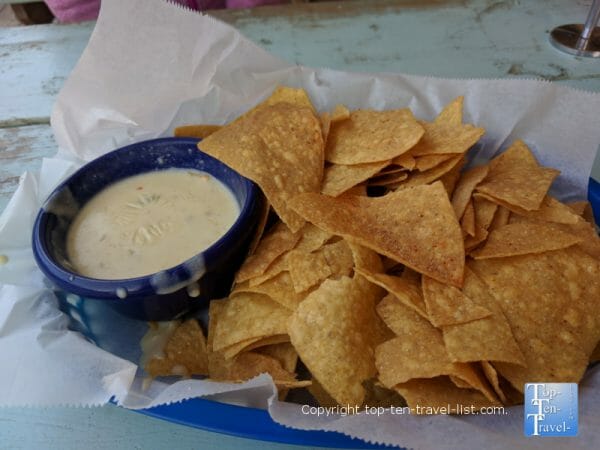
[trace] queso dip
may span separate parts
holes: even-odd
[[[123,279],[149,275],[176,266],[207,248],[227,232],[239,216],[240,208],[234,196],[225,185],[207,173],[194,170],[170,169],[146,173],[127,178],[107,187],[85,204],[72,223],[67,236],[67,254],[76,271],[85,276],[100,279]]]

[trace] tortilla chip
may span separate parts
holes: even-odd
[[[362,269],[356,268],[357,271],[371,282],[380,286],[389,292],[396,299],[393,301],[400,301],[406,306],[412,309],[425,319],[429,320],[423,298],[421,294],[420,284],[416,281],[412,281],[404,278],[380,273],[375,273]],[[380,315],[384,321],[385,323],[385,318]],[[381,305],[387,297],[382,300]]]
[[[414,157],[409,153],[405,153],[393,159],[392,162],[394,164],[402,167],[408,170],[413,170],[416,166],[416,161]]]
[[[495,216],[496,211],[499,207],[498,205],[483,198],[476,194],[473,198],[473,203],[475,215],[475,221],[476,225],[485,230],[488,230]]]
[[[379,379],[385,387],[392,388],[398,384],[417,378],[430,378],[442,375],[456,375],[464,378],[469,369],[468,365],[460,363],[453,363],[447,353],[440,330],[436,329],[431,323],[414,312],[395,299],[388,296],[385,305],[378,304],[377,311],[391,330],[395,333],[396,337],[381,344],[375,350],[376,365]]]
[[[465,282],[462,290],[475,304],[492,312],[492,314],[484,318],[455,325],[444,326],[442,331],[445,345],[451,360],[457,362],[472,362],[488,360],[506,362],[525,366],[525,358],[516,342],[507,320],[498,303],[489,291],[486,285],[470,270],[466,267],[465,274]]]
[[[328,393],[340,404],[361,405],[366,394],[362,382],[374,376],[376,372],[372,350],[377,343],[377,324],[379,320],[374,309],[375,299],[361,283],[347,277],[337,280],[326,280],[302,302],[289,320],[288,329],[292,344],[309,370],[320,382]]]
[[[416,146],[411,151],[412,156],[418,156],[436,154],[463,154],[473,146],[481,137],[485,132],[484,128],[479,128],[469,124],[462,124],[462,114],[463,98],[459,97],[445,107],[444,109],[432,123],[424,123],[425,132],[422,138]]]
[[[332,274],[331,268],[323,254],[318,252],[314,253],[309,253],[298,250],[293,250],[287,255],[288,267],[295,293],[303,292],[321,282]]]
[[[491,363],[487,361],[481,361],[481,366],[484,373],[486,377],[503,404],[506,404],[508,401],[500,385],[500,381],[497,372]]]
[[[375,177],[370,178],[367,183],[370,186],[397,186],[403,181],[407,179],[409,175],[407,172],[397,172],[394,173],[382,175]]]
[[[344,239],[337,242],[323,246],[319,251],[325,258],[331,270],[331,277],[351,276],[354,264],[353,254],[348,244]]]
[[[212,344],[213,351],[223,350],[232,345],[254,338],[264,338],[276,335],[286,334],[287,330],[286,324],[291,312],[267,296],[254,293],[237,293],[224,302],[214,333]]]
[[[592,208],[590,202],[586,201],[578,201],[572,202],[566,205],[571,208],[575,213],[594,226],[596,226]]]
[[[454,154],[434,154],[432,155],[426,155],[420,156],[416,158],[416,163],[415,168],[421,172],[429,170],[448,160],[460,155]]]
[[[174,134],[175,137],[189,137],[194,138],[203,139],[207,137],[223,127],[220,125],[187,125],[183,126],[175,127]]]
[[[334,407],[338,405],[338,402],[334,399],[329,394],[318,381],[314,376],[312,379],[312,384],[308,388],[309,393],[313,396],[320,406],[327,407]]]
[[[273,226],[270,232],[265,236],[261,240],[253,255],[249,256],[244,262],[242,266],[237,273],[235,280],[239,283],[263,274],[268,267],[281,255],[294,247],[301,237],[300,233],[292,233],[284,223],[280,222]]]
[[[497,300],[509,323],[516,341],[525,356],[526,367],[503,363],[494,363],[495,368],[521,393],[525,382],[579,382],[588,364],[589,357],[600,338],[600,263],[575,247],[545,253],[471,261],[470,267],[481,277]]]
[[[464,97],[460,96],[445,106],[443,110],[439,114],[435,120],[437,122],[449,126],[458,127],[462,125],[463,119],[463,113]]]
[[[315,109],[308,95],[304,89],[285,86],[278,86],[268,98],[261,104],[257,105],[256,109],[262,108],[280,103],[286,103],[301,107],[305,107],[311,109],[314,113]]]
[[[211,300],[209,306],[209,317],[207,339],[208,361],[208,367],[209,377],[212,379],[226,379],[228,375],[232,360],[228,359],[220,352],[215,352],[213,346],[215,330],[219,321],[228,299],[223,299],[221,300]]]
[[[321,189],[321,193],[335,197],[366,180],[373,176],[390,163],[390,160],[371,163],[349,165],[333,164],[325,169],[323,184]]]
[[[181,375],[185,376],[196,375],[208,375],[208,354],[205,337],[198,323],[195,319],[189,319],[178,326],[170,337],[165,346],[164,350],[165,358],[154,358],[150,360],[144,369],[152,377],[160,376]]]
[[[290,342],[283,343],[264,346],[256,350],[256,352],[269,356],[275,359],[280,363],[282,368],[288,372],[293,374],[296,370],[298,354]]]
[[[323,142],[326,142],[330,131],[331,123],[331,118],[329,114],[327,113],[323,113],[319,115],[319,119],[321,127],[322,139],[323,137]]]
[[[456,187],[452,196],[452,205],[458,218],[462,217],[469,202],[475,188],[486,176],[489,170],[489,166],[479,166],[472,168],[461,175]]]
[[[505,225],[509,222],[510,214],[510,210],[502,206],[498,205],[497,209],[491,222],[488,228],[490,232]]]
[[[230,359],[243,352],[248,352],[252,350],[258,350],[268,346],[277,345],[285,343],[289,343],[289,336],[286,334],[278,334],[272,336],[261,338],[252,338],[227,347],[221,351],[225,358]]]
[[[309,193],[299,195],[292,200],[291,205],[299,214],[309,221],[333,234],[340,235],[398,261],[418,271],[437,279],[457,286],[461,286],[464,264],[464,250],[461,230],[447,195],[441,183],[430,185],[403,189],[379,198],[357,197],[333,198],[317,194]]]
[[[254,286],[250,286],[249,283],[243,283],[235,286],[231,296],[235,298],[238,294],[247,293],[264,294],[281,306],[289,310],[294,310],[305,297],[308,293],[296,293],[293,282],[289,272],[284,271],[261,284]]]
[[[513,143],[512,146],[491,161],[488,176],[477,186],[477,190],[490,196],[527,211],[539,209],[554,179],[559,175],[560,171],[540,166],[527,146],[520,140]]]
[[[470,236],[475,236],[475,212],[472,201],[469,201],[460,222],[462,230],[466,234]]]
[[[424,275],[422,282],[423,295],[426,306],[429,319],[437,327],[464,323],[490,316],[492,313],[488,308],[478,305],[460,290],[455,287],[444,284]]]
[[[345,120],[349,118],[350,118],[350,112],[347,107],[343,106],[345,105],[337,104],[333,112],[331,114],[331,121],[333,122],[337,122]]]
[[[452,172],[454,168],[464,163],[464,158],[461,154],[453,157],[429,170],[422,172],[412,172],[406,180],[401,183],[399,187],[404,188],[432,183],[447,174]]]
[[[508,224],[491,232],[488,237],[484,246],[470,255],[476,259],[495,258],[533,253],[540,253],[569,247],[582,241],[584,239],[557,229],[554,226],[540,223],[525,222]]]
[[[241,381],[245,381],[255,377],[262,373],[267,373],[272,377],[275,384],[279,387],[293,388],[304,387],[310,385],[310,381],[298,381],[292,373],[290,373],[283,368],[277,359],[260,353],[252,352],[248,352],[240,354],[236,357],[230,369],[228,380]]]
[[[329,240],[334,236],[332,234],[307,222],[300,232],[301,237],[297,244],[294,248],[301,251],[312,252],[320,248]]]
[[[566,205],[550,196],[545,196],[539,209],[531,211],[528,211],[488,195],[484,194],[477,194],[478,197],[484,198],[508,209],[514,213],[532,220],[542,221],[566,224],[576,224],[582,221],[582,218],[576,214]]]
[[[415,119],[409,109],[383,111],[357,110],[352,112],[349,119],[332,124],[325,152],[325,160],[338,164],[356,164],[378,162],[392,159],[406,152],[417,143],[423,134],[423,129]]]
[[[411,409],[411,413],[418,414],[440,414],[440,408],[450,408],[450,411],[443,411],[444,414],[459,414],[467,411],[461,408],[467,408],[469,415],[473,413],[472,408],[477,411],[481,408],[494,405],[479,391],[472,389],[463,389],[456,387],[448,377],[437,377],[430,379],[416,379],[396,386],[395,390],[404,398]]]
[[[461,172],[466,162],[465,158],[462,158],[451,170],[442,175],[439,179],[442,183],[450,199],[451,198],[457,183],[460,177]]]
[[[319,192],[323,173],[323,143],[320,124],[311,109],[307,107],[300,107],[287,103],[279,103],[261,108],[214,133],[199,143],[200,149],[223,162],[241,174],[257,183],[281,219],[294,232],[300,229],[304,222],[297,214],[290,210],[287,204],[290,198],[301,192]]]

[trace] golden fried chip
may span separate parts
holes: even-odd
[[[413,170],[416,166],[416,161],[414,157],[409,153],[411,152],[407,152],[397,157],[392,160],[392,163],[401,167],[407,170]]]
[[[378,305],[377,310],[380,315],[385,316],[386,323],[397,336],[381,344],[375,349],[375,355],[378,377],[384,386],[392,388],[398,384],[417,378],[430,378],[442,375],[455,375],[461,378],[473,378],[473,370],[468,364],[456,363],[452,362],[447,353],[440,330],[395,299],[386,296],[386,304],[382,307]]]
[[[292,200],[291,207],[307,220],[328,231],[370,248],[434,278],[457,286],[461,286],[464,264],[464,250],[461,230],[447,195],[441,183],[436,184],[403,189],[378,198],[358,197],[348,197],[334,198],[312,193],[301,194]]]
[[[497,300],[509,323],[517,343],[525,356],[526,367],[497,362],[493,365],[521,393],[525,382],[579,382],[588,364],[589,358],[600,337],[600,262],[575,248],[564,249],[538,254],[470,261],[470,266],[483,280]]]
[[[373,176],[390,163],[389,159],[388,161],[350,165],[333,164],[325,169],[324,178],[321,193],[335,197],[366,180]]]
[[[539,209],[531,211],[528,211],[506,202],[485,194],[475,194],[478,196],[486,199],[508,209],[514,213],[532,220],[551,222],[566,224],[576,224],[582,221],[581,217],[576,214],[566,205],[550,196],[545,196]]]
[[[331,396],[340,404],[361,405],[366,394],[362,382],[374,376],[376,371],[372,352],[378,340],[378,318],[374,309],[376,300],[362,282],[342,276],[339,280],[326,280],[302,302],[289,320],[288,329],[291,341],[303,362]]]
[[[410,153],[414,156],[418,156],[436,154],[463,154],[477,142],[486,131],[482,128],[478,128],[468,124],[462,124],[462,114],[463,98],[459,97],[445,107],[433,123],[422,123],[425,130],[423,137]]]
[[[323,246],[318,252],[323,254],[331,270],[331,277],[351,276],[354,265],[354,261],[353,254],[347,242],[343,239],[334,243]]]
[[[476,259],[495,258],[533,253],[539,253],[569,247],[583,241],[583,239],[574,235],[564,232],[551,225],[541,223],[524,222],[520,223],[511,223],[492,231],[489,235],[484,246],[471,254],[472,257]]]
[[[399,385],[394,388],[404,398],[411,409],[411,413],[431,415],[432,414],[460,414],[464,413],[471,414],[481,408],[494,405],[479,391],[472,389],[463,389],[456,387],[448,377],[438,377],[430,379],[415,379]]]
[[[224,302],[214,333],[212,344],[213,351],[218,351],[250,339],[265,338],[277,335],[286,334],[287,330],[286,324],[291,312],[267,296],[254,293],[237,293]]]
[[[416,281],[412,281],[408,279],[380,273],[375,273],[362,269],[356,268],[357,272],[361,274],[371,282],[380,286],[389,292],[396,299],[415,311],[424,318],[428,319],[425,304],[421,294],[420,284]],[[385,318],[380,315],[384,321],[385,323]],[[383,302],[387,299],[384,298]]]
[[[558,170],[540,166],[527,146],[520,140],[515,142],[505,151],[491,161],[489,173],[484,180],[477,186],[477,190],[494,198],[527,211],[539,209],[553,181],[559,174]]]
[[[208,360],[208,367],[209,377],[212,379],[226,379],[228,375],[232,360],[228,359],[220,352],[215,352],[213,346],[214,337],[216,328],[225,306],[228,299],[224,299],[220,300],[211,300],[209,307],[209,320],[207,338]]]
[[[175,128],[174,132],[174,136],[179,137],[189,137],[203,139],[222,128],[222,125],[186,125]]]
[[[298,354],[290,342],[281,343],[264,346],[256,350],[256,352],[269,356],[279,361],[283,369],[290,373],[295,373],[298,359]]]
[[[285,86],[278,86],[273,92],[263,103],[259,104],[256,108],[261,108],[281,103],[286,103],[302,107],[306,107],[314,111],[315,109],[308,95],[304,89]]]
[[[451,198],[461,173],[466,161],[463,157],[451,170],[447,172],[438,179],[441,181],[450,199]]]
[[[277,334],[269,337],[248,339],[239,343],[231,345],[222,350],[221,351],[225,358],[230,359],[243,352],[247,352],[253,350],[257,350],[266,347],[285,343],[289,343],[289,336],[286,334]]]
[[[350,115],[349,119],[333,123],[330,132],[325,151],[325,160],[338,164],[354,164],[369,163],[389,160],[399,156],[407,151],[417,143],[423,134],[423,127],[417,122],[409,109],[383,111],[361,110],[353,111]]]
[[[149,361],[144,369],[153,377],[159,376],[180,375],[186,376],[195,375],[208,375],[208,354],[205,337],[198,323],[195,319],[189,319],[178,326],[170,337],[165,346],[164,351],[165,358],[154,358]]]
[[[345,105],[337,104],[333,112],[331,114],[331,121],[333,122],[337,122],[348,119],[350,116],[350,112],[347,107],[343,106]]]
[[[253,352],[245,352],[236,357],[229,371],[229,380],[240,381],[245,381],[255,377],[262,373],[267,373],[272,377],[275,384],[279,387],[294,388],[305,387],[310,385],[311,381],[298,381],[293,374],[285,370],[281,365],[277,359],[264,354]]]
[[[445,175],[453,172],[456,167],[460,167],[464,162],[464,158],[461,154],[453,157],[429,170],[422,172],[412,172],[406,180],[400,183],[400,187],[403,188],[428,184],[440,179]]]
[[[408,178],[409,174],[406,172],[395,172],[397,173],[386,174],[375,177],[370,178],[367,183],[370,186],[390,186],[397,185]]]
[[[334,236],[332,234],[307,222],[300,232],[301,238],[294,249],[310,252],[317,250],[321,247]]]
[[[325,256],[321,252],[310,253],[299,250],[293,250],[287,255],[288,267],[295,293],[303,292],[321,282],[332,274],[332,270]]]
[[[305,297],[307,293],[298,293],[295,291],[290,272],[284,271],[259,285],[251,286],[247,283],[243,283],[235,286],[232,296],[237,296],[238,293],[253,293],[266,295],[272,300],[283,307],[289,310],[294,310],[297,306]]]
[[[321,127],[322,139],[323,137],[323,142],[327,142],[327,140],[329,133],[331,125],[331,118],[329,114],[330,113],[324,113],[320,114],[319,119]]]
[[[461,227],[464,233],[470,236],[475,236],[475,212],[472,201],[469,201],[462,217],[460,221]]]
[[[509,220],[511,214],[510,210],[499,204],[493,219],[488,228],[490,232],[495,229],[499,228],[507,224]]]
[[[487,166],[479,166],[472,168],[461,175],[452,196],[452,204],[457,217],[461,218],[470,200],[475,187],[485,178],[488,173],[489,167]]]
[[[515,340],[514,336],[505,316],[497,302],[489,291],[486,285],[470,270],[466,267],[463,292],[476,304],[492,312],[491,316],[459,324],[442,327],[444,342],[451,360],[456,362],[499,361],[522,365],[525,365],[525,359]]]
[[[423,276],[422,283],[423,295],[430,321],[437,327],[464,323],[490,316],[492,313],[488,308],[478,305],[460,290],[455,287],[437,281],[427,276]]]
[[[491,224],[494,219],[496,212],[499,207],[498,205],[476,194],[473,198],[473,203],[475,215],[475,225],[487,231],[489,229]]]
[[[323,387],[314,376],[312,379],[312,384],[308,388],[309,393],[313,396],[320,406],[327,407],[334,407],[339,405]]]
[[[259,109],[214,133],[199,143],[199,149],[223,162],[241,174],[257,183],[281,219],[294,232],[300,229],[304,222],[298,215],[288,208],[288,200],[296,194],[303,192],[319,192],[323,173],[323,143],[319,121],[310,108],[297,106],[287,103],[277,103]]]
[[[584,218],[588,222],[594,226],[596,226],[592,208],[590,202],[586,201],[578,201],[572,202],[567,204],[575,213]]]
[[[484,373],[489,382],[492,386],[497,395],[504,405],[507,403],[507,399],[500,385],[500,381],[497,372],[491,363],[487,361],[481,361],[481,366]]]
[[[434,154],[430,155],[417,156],[416,163],[415,168],[421,172],[429,170],[448,160],[460,155],[454,154]]]
[[[281,255],[294,247],[301,237],[300,233],[292,233],[284,223],[278,222],[267,235],[262,238],[254,253],[246,259],[236,275],[236,282],[239,283],[263,274],[268,267]]]

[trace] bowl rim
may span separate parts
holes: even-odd
[[[196,153],[204,159],[210,159],[223,166],[239,179],[246,187],[248,194],[242,205],[240,201],[240,211],[238,217],[225,234],[207,248],[175,266],[145,276],[109,280],[88,277],[69,270],[57,262],[50,254],[46,245],[45,232],[46,228],[41,225],[46,224],[49,213],[46,208],[49,202],[72,182],[74,178],[93,170],[96,165],[114,157],[119,153],[129,151],[140,146],[168,144],[189,148],[190,144],[195,146],[202,140],[197,138],[175,137],[164,137],[140,141],[110,151],[86,163],[55,187],[42,204],[36,216],[32,232],[32,248],[37,265],[46,277],[63,289],[73,294],[94,298],[124,300],[116,294],[118,288],[125,290],[126,298],[160,294],[150,280],[159,273],[167,273],[169,277],[183,278],[179,284],[196,281],[188,269],[190,263],[195,264],[201,257],[203,262],[218,260],[221,252],[233,246],[237,240],[236,235],[243,236],[241,232],[253,217],[253,213],[258,204],[259,189],[256,184],[219,160],[198,149]],[[111,184],[129,177],[124,177],[113,181],[93,195],[96,195]],[[207,172],[230,189],[228,184],[212,173]],[[139,171],[140,175],[154,170]],[[174,166],[163,169],[178,168]]]

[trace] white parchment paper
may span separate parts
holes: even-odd
[[[422,417],[391,414],[319,417],[304,414],[298,405],[278,402],[269,376],[263,375],[241,386],[190,380],[170,384],[156,382],[143,391],[135,363],[102,350],[67,328],[68,321],[60,311],[33,259],[30,244],[31,229],[38,208],[55,185],[82,164],[114,148],[140,140],[169,135],[175,126],[187,123],[226,123],[264,98],[279,84],[305,87],[318,110],[327,111],[340,102],[352,108],[387,108],[410,107],[419,118],[430,119],[448,102],[461,94],[465,96],[465,120],[487,128],[487,133],[476,153],[476,159],[489,158],[518,137],[530,145],[542,163],[562,170],[553,192],[564,200],[585,199],[589,174],[600,139],[600,96],[536,80],[452,80],[394,74],[359,74],[291,65],[263,51],[226,24],[159,0],[103,0],[100,17],[85,52],[59,95],[52,114],[52,125],[59,148],[56,158],[46,159],[39,174],[24,173],[17,191],[0,218],[0,252],[9,256],[9,263],[0,267],[0,393],[0,405],[100,405],[113,398],[126,407],[143,408],[208,394],[239,404],[268,408],[274,420],[296,428],[335,430],[366,440],[417,448],[590,448],[600,440],[600,368],[590,370],[580,388],[580,430],[578,438],[524,439],[522,429],[522,407],[514,407],[504,416]]]

